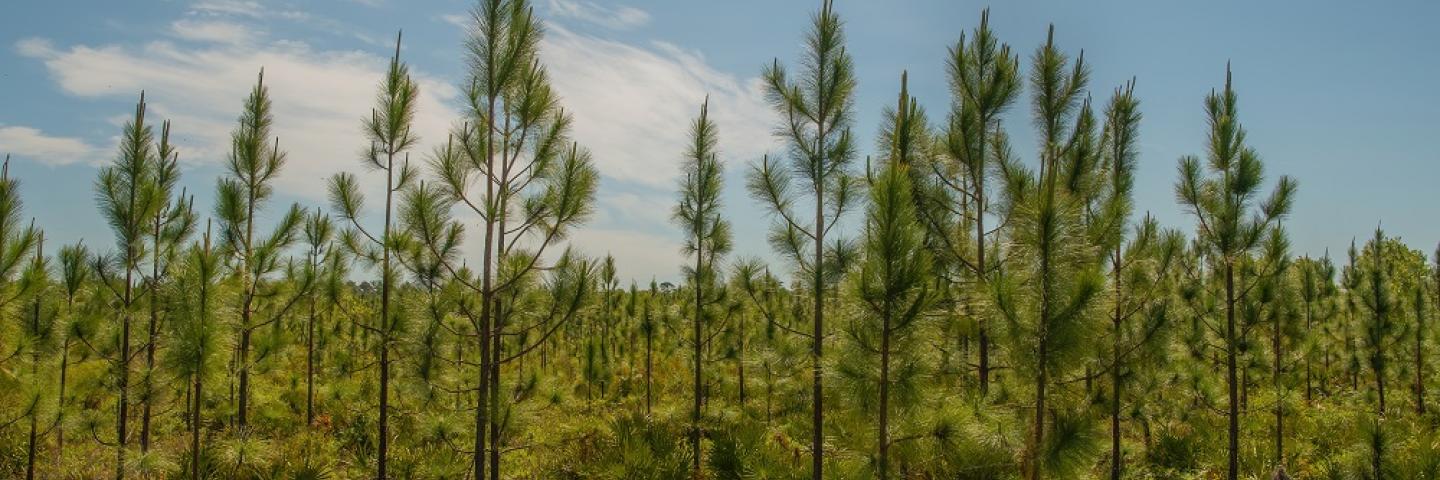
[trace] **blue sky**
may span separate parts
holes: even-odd
[[[470,2],[377,0],[172,0],[144,2],[13,2],[0,21],[0,154],[13,154],[11,172],[22,179],[27,208],[52,239],[109,248],[111,235],[95,209],[91,188],[97,166],[112,159],[119,128],[142,88],[146,90],[153,117],[172,119],[188,186],[206,211],[240,101],[263,65],[276,102],[277,132],[291,159],[277,186],[272,216],[290,202],[324,206],[323,179],[338,170],[359,172],[360,120],[367,113],[396,29],[405,30],[404,56],[423,85],[418,124],[426,153],[458,117],[456,85],[465,77],[461,43]],[[1434,47],[1440,44],[1440,4],[1433,2],[1122,2],[1020,1],[993,4],[990,18],[1001,39],[1028,57],[1053,22],[1060,46],[1075,54],[1082,48],[1093,70],[1091,90],[1098,102],[1126,80],[1136,76],[1144,114],[1136,202],[1167,225],[1190,230],[1191,222],[1172,200],[1176,158],[1204,152],[1203,95],[1223,83],[1225,63],[1232,62],[1245,126],[1271,177],[1289,173],[1301,182],[1295,212],[1287,222],[1297,252],[1341,254],[1352,237],[1365,238],[1378,223],[1416,248],[1429,253],[1440,238],[1432,185],[1440,176],[1440,115],[1440,62]],[[762,210],[743,193],[741,173],[775,144],[769,133],[774,119],[762,100],[756,75],[773,57],[792,64],[817,1],[683,1],[533,0],[549,28],[541,52],[575,121],[575,139],[592,150],[603,177],[595,219],[573,238],[586,254],[615,254],[623,277],[675,279],[682,263],[677,232],[667,220],[687,126],[707,93],[721,130],[722,159],[728,163],[727,213],[736,225],[737,254],[769,257]],[[949,109],[943,55],[961,33],[976,26],[983,3],[942,0],[883,2],[839,0],[859,78],[854,129],[869,150],[885,106],[893,104],[901,71],[910,71],[911,91],[936,119]],[[1035,147],[1023,102],[1007,119],[1016,151],[1032,158]]]

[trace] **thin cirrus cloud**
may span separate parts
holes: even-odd
[[[248,28],[237,24],[223,21],[215,21],[188,19],[175,20],[171,25],[171,34],[180,39],[201,42],[211,42],[235,45],[247,43],[254,36],[255,32]]]
[[[627,30],[647,24],[651,18],[648,12],[628,6],[607,7],[586,0],[550,0],[549,5],[552,14],[557,17],[577,20],[616,30]]]

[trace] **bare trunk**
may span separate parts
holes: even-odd
[[[1236,322],[1235,314],[1236,304],[1233,266],[1230,259],[1225,259],[1226,340],[1226,356],[1228,403],[1228,461],[1227,480],[1238,480],[1239,428],[1238,416],[1239,412],[1239,400],[1237,380],[1237,353]]]
[[[883,319],[881,341],[881,363],[879,393],[879,409],[878,446],[879,454],[878,461],[879,479],[884,480],[888,479],[888,452],[890,444],[889,425],[889,392],[890,380],[889,376],[891,332],[890,327],[890,313],[888,308]]]
[[[693,477],[698,480],[701,476],[701,463],[702,459],[700,425],[703,401],[702,396],[702,356],[703,352],[702,335],[703,305],[703,239],[697,237],[696,242],[697,250],[696,255],[694,288],[695,292],[695,305],[693,325],[693,358],[694,390],[691,439],[693,466]]]

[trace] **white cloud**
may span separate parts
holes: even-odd
[[[236,45],[244,43],[257,36],[257,33],[244,26],[238,24],[220,21],[205,21],[182,19],[171,23],[172,34],[179,38],[192,41],[221,43]]]
[[[649,23],[650,15],[643,10],[627,6],[606,7],[587,0],[550,0],[549,4],[551,12],[557,16],[575,19],[612,29],[623,30],[634,28]]]
[[[11,154],[18,158],[22,158],[39,163],[53,166],[74,164],[80,162],[99,163],[103,161],[103,151],[78,138],[50,136],[37,129],[24,126],[8,126],[0,125],[0,155]]]
[[[720,156],[732,169],[752,161],[774,146],[771,131],[774,121],[758,78],[740,79],[709,66],[700,54],[659,42],[647,48],[581,34],[551,24],[541,46],[543,57],[567,111],[574,115],[574,139],[594,152],[597,166],[606,177],[669,191],[673,186],[689,134],[688,127],[708,94],[710,98],[710,113],[720,129]]]
[[[246,0],[204,0],[191,5],[191,11],[203,14],[216,15],[232,15],[259,18],[265,16],[266,9],[258,2]]]
[[[290,160],[276,184],[282,191],[313,200],[324,200],[325,194],[320,182],[337,171],[359,171],[358,154],[365,143],[360,121],[367,116],[386,62],[385,55],[356,51],[316,51],[301,43],[276,41],[253,46],[226,44],[179,45],[161,41],[134,48],[113,45],[69,47],[65,49],[39,48],[40,41],[21,41],[22,54],[41,60],[64,92],[79,97],[131,99],[144,88],[152,113],[173,122],[172,133],[184,163],[221,163],[229,149],[229,137],[242,102],[256,80],[256,73],[263,67],[274,107],[275,132]],[[455,114],[445,103],[457,93],[453,86],[411,69],[422,87],[415,127],[426,142],[442,141]]]
[[[464,30],[468,30],[470,26],[470,16],[465,14],[443,14],[436,17],[439,21],[450,24]]]
[[[16,45],[16,52],[24,56],[33,57],[43,57],[51,54],[55,49],[52,43],[46,39],[38,38],[27,38],[19,41]]]

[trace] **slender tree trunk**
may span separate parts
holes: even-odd
[[[33,480],[36,460],[38,413],[33,406],[29,414],[29,429],[27,454],[26,480]],[[33,384],[38,384],[38,368],[40,360],[40,352],[36,346],[31,346],[30,380]],[[37,295],[33,301],[32,316],[32,332],[40,332],[41,297]],[[43,259],[43,236],[41,236],[35,254],[37,259]]]
[[[1275,419],[1275,462],[1279,471],[1284,472],[1283,415],[1283,381],[1282,377],[1283,371],[1283,345],[1281,335],[1280,315],[1275,315],[1274,334],[1272,340],[1272,349],[1274,353],[1273,378],[1276,395],[1274,411]]]
[[[744,411],[746,404],[745,356],[747,344],[747,339],[745,327],[746,323],[745,313],[740,312],[740,321],[738,326],[739,332],[739,348],[737,365],[738,373],[738,395],[739,405],[742,412]]]
[[[203,404],[203,380],[204,376],[203,367],[204,353],[202,344],[193,381],[192,409],[190,422],[191,434],[191,480],[200,480],[200,431],[203,426],[201,422],[201,415]],[[210,279],[206,278],[201,282],[199,296],[201,300],[201,307],[197,321],[201,323],[199,330],[203,331],[207,327],[203,324],[209,317],[209,287]],[[205,256],[210,256],[210,240],[208,226],[204,242],[204,252]]]
[[[244,430],[247,426],[248,398],[249,380],[248,353],[251,337],[251,333],[248,327],[242,327],[237,363],[239,364],[238,406],[237,419],[239,429]],[[242,313],[244,323],[248,325],[250,315],[248,309]]]
[[[1305,398],[1307,406],[1312,405],[1313,401],[1312,370],[1312,358],[1311,351],[1307,350],[1305,353],[1305,381],[1306,385],[1305,394]],[[1305,300],[1305,313],[1306,333],[1310,332],[1312,328],[1312,322],[1311,301]]]
[[[650,416],[653,402],[652,388],[653,350],[653,322],[645,333],[645,370],[646,414]],[[645,315],[650,316],[649,311]]]
[[[1122,279],[1122,257],[1121,248],[1118,244],[1112,254],[1112,280],[1115,299],[1112,320],[1112,361],[1110,372],[1112,387],[1110,411],[1111,423],[1111,480],[1121,480],[1123,465],[1121,445],[1121,421],[1120,417],[1122,392],[1122,384],[1121,365],[1123,306]]]
[[[823,244],[825,221],[823,210],[824,200],[824,187],[823,182],[816,185],[814,260],[812,265],[814,272],[814,293],[812,345],[812,373],[813,379],[812,404],[812,480],[823,480],[823,454],[824,450],[823,421],[823,368],[822,363],[824,331],[823,326],[824,289],[823,278]]]
[[[975,281],[979,284],[983,284],[987,271],[986,261],[985,222],[986,203],[985,180],[985,172],[982,166],[980,170],[972,174],[976,195],[975,203],[976,237],[976,276]],[[982,397],[988,395],[990,380],[990,339],[987,332],[985,319],[981,318],[978,322],[978,366],[979,386]],[[978,148],[979,164],[984,165],[985,143],[982,139]],[[988,124],[989,119],[982,119],[982,133]]]
[[[494,303],[494,331],[491,337],[492,345],[491,350],[490,409],[490,444],[491,480],[500,480],[500,464],[502,444],[503,446],[500,403],[501,365],[504,330],[509,312],[505,308],[496,292],[490,292]],[[495,261],[497,265],[503,264],[507,255],[505,239],[507,224],[505,212],[508,212],[510,162],[507,157],[510,150],[508,140],[502,143],[501,156],[501,173],[498,179],[498,211],[499,218],[495,225]],[[505,130],[509,130],[508,118]]]
[[[30,414],[26,467],[26,480],[34,480],[35,476],[35,468],[37,433],[37,415],[33,410]],[[32,363],[32,378],[37,374],[36,370]]]
[[[118,412],[116,429],[117,433],[116,448],[116,480],[123,480],[125,473],[124,467],[128,437],[127,421],[129,412],[129,389],[131,314],[130,309],[132,301],[133,264],[134,252],[133,247],[128,247],[126,258],[126,277],[123,291],[122,314],[122,328],[120,357],[118,362],[120,367]]]
[[[823,178],[815,184],[815,218],[813,271],[814,291],[812,346],[812,471],[812,480],[819,480],[823,479],[823,456],[824,450],[823,419],[823,367],[822,363],[824,331],[823,327],[824,313],[823,251],[825,232],[824,202],[825,186]],[[824,165],[823,153],[826,133],[824,119],[817,121],[816,152],[820,152],[817,164]],[[824,91],[823,77],[817,89]],[[823,97],[820,101],[820,110],[825,111]]]
[[[1111,480],[1121,480],[1124,465],[1121,447],[1121,402],[1120,398],[1122,385],[1122,378],[1118,363],[1119,355],[1117,351],[1113,359],[1118,364],[1111,366],[1112,393],[1113,397],[1111,403]]]
[[[1039,480],[1043,477],[1042,470],[1039,460],[1040,450],[1043,446],[1045,427],[1044,428],[1047,389],[1048,379],[1047,370],[1044,366],[1044,360],[1048,354],[1046,342],[1042,338],[1039,353],[1041,366],[1036,379],[1033,418],[1032,436],[1030,440],[1031,444],[1027,462],[1029,471],[1027,476],[1028,480]]]
[[[887,306],[882,323],[880,356],[881,354],[879,397],[878,454],[878,461],[879,479],[884,480],[888,479],[888,453],[890,444],[889,425],[890,352],[891,338],[891,325],[890,310]]]
[[[203,374],[195,375],[193,388],[194,392],[192,396],[191,429],[191,464],[192,480],[200,480],[200,432],[202,428],[201,419],[201,414],[203,403]]]
[[[702,356],[703,352],[702,337],[703,305],[703,251],[704,239],[699,237],[699,230],[697,227],[695,274],[695,306],[693,326],[693,344],[694,394],[693,403],[691,441],[693,454],[693,477],[697,480],[701,478],[701,465],[702,459],[700,427],[703,401],[702,396]]]
[[[1423,375],[1424,371],[1423,354],[1423,337],[1425,330],[1424,311],[1416,311],[1417,329],[1415,334],[1414,355],[1415,385],[1415,403],[1417,415],[1425,415],[1425,405],[1424,401],[1425,389]]]
[[[1228,461],[1227,480],[1238,480],[1239,460],[1239,427],[1238,416],[1239,412],[1237,376],[1237,345],[1235,312],[1236,308],[1234,274],[1232,261],[1228,257],[1225,261],[1226,338],[1226,356],[1228,403]]]
[[[703,378],[700,371],[701,355],[704,355],[704,345],[701,345],[701,323],[704,319],[704,271],[700,269],[704,267],[704,238],[696,238],[696,321],[694,321],[694,348],[694,369],[696,369],[696,394],[694,400],[694,410],[690,416],[691,427],[690,434],[690,446],[694,452],[694,477],[700,480],[700,461],[703,454],[700,450],[700,409],[704,406]]]
[[[314,427],[314,382],[315,360],[315,341],[316,303],[313,291],[308,295],[308,311],[306,332],[306,425]],[[318,271],[318,256],[313,249],[310,254],[311,268],[312,272]]]
[[[69,338],[66,338],[62,344],[59,374],[59,389],[57,399],[56,440],[56,459],[62,458],[65,445],[64,424],[66,409],[66,395],[68,367]],[[72,310],[73,298],[67,298],[67,311]]]
[[[386,170],[387,177],[385,213],[383,229],[381,236],[382,261],[380,345],[378,444],[377,480],[387,479],[389,433],[388,422],[390,369],[389,346],[391,331],[390,303],[391,287],[391,268],[389,234],[391,230],[394,183],[393,171],[394,163],[393,146],[388,146]]]
[[[488,421],[491,372],[490,368],[492,335],[492,302],[494,297],[492,285],[495,246],[495,220],[492,216],[484,218],[485,230],[483,253],[480,332],[481,354],[476,416],[474,454],[474,479],[481,480],[486,478],[486,428]],[[495,114],[496,110],[495,83],[492,71],[487,79],[488,112],[484,123],[487,139],[484,146],[486,168],[484,173],[486,186],[485,207],[493,210],[495,204],[494,145]],[[493,51],[488,54],[487,64],[493,65],[495,61]]]
[[[140,443],[142,452],[148,452],[150,444],[153,395],[154,395],[153,381],[156,346],[158,339],[157,331],[159,294],[158,287],[160,268],[160,236],[162,225],[159,210],[153,222],[151,264],[152,270],[149,285],[149,316],[147,328],[148,332],[146,347],[146,369],[143,399],[141,433]]]
[[[1378,415],[1383,418],[1385,416],[1386,406],[1385,387],[1386,387],[1384,366],[1383,365],[1375,369],[1375,376],[1377,388],[1378,400]]]

